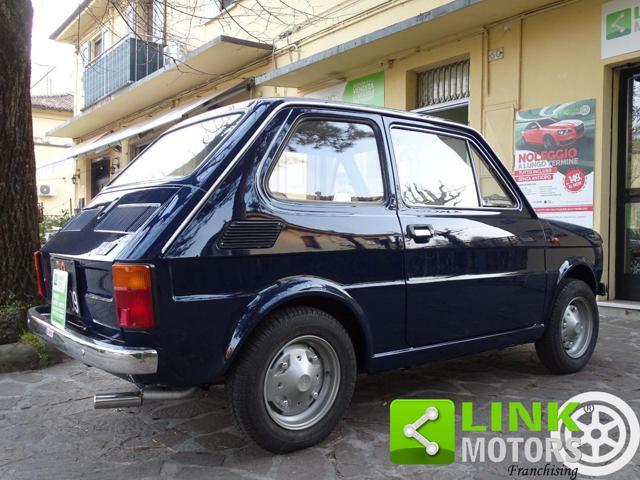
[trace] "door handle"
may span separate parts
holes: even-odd
[[[429,239],[435,235],[435,231],[432,225],[429,224],[425,225],[407,225],[407,234],[417,242],[428,242]]]

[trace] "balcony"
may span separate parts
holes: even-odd
[[[49,132],[50,136],[78,138],[86,136],[114,122],[147,109],[153,105],[162,105],[166,108],[168,100],[180,96],[188,97],[188,92],[193,92],[199,89],[204,90],[206,85],[212,84],[205,92],[213,94],[218,93],[229,86],[220,84],[220,78],[239,78],[233,73],[259,62],[266,62],[273,50],[271,45],[248,41],[243,39],[226,36],[219,36],[182,56],[178,62],[166,61],[164,66],[133,83],[124,86],[106,97],[110,101],[100,100],[84,109],[76,116]],[[217,82],[221,85],[214,86],[212,82]]]
[[[164,63],[163,48],[161,44],[148,42],[132,37],[128,37],[121,40],[90,63],[84,70],[83,78],[84,98],[84,110],[118,90],[139,80],[162,68]]]

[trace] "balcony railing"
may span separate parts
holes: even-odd
[[[141,79],[163,67],[164,61],[163,48],[161,44],[145,41],[132,37],[128,37],[121,40],[90,63],[84,70],[83,78],[84,98],[84,108],[89,107],[105,97],[122,88]]]

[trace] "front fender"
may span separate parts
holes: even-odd
[[[321,278],[305,276],[306,277],[289,277],[280,280],[275,284],[261,290],[247,306],[244,313],[236,325],[225,353],[225,359],[228,366],[259,323],[271,313],[284,304],[307,297],[324,298],[338,302],[349,310],[357,321],[365,344],[367,359],[371,357],[371,334],[364,311],[351,295],[339,284]]]
[[[554,281],[553,277],[549,277],[548,289],[548,293],[545,304],[545,314],[544,318],[546,323],[551,314],[554,302],[556,297],[559,284],[566,278],[570,276],[587,279],[597,289],[598,285],[594,271],[594,266],[586,256],[572,256],[565,259],[558,268],[558,274]],[[575,275],[571,272],[579,273],[575,270],[580,270],[580,274]]]

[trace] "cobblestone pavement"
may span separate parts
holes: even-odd
[[[188,400],[150,403],[139,409],[93,410],[92,393],[128,389],[128,383],[74,361],[70,361],[39,371],[0,375],[0,479],[70,479],[207,478],[283,478],[404,479],[408,478],[479,479],[508,478],[507,464],[480,464],[462,463],[459,458],[450,466],[395,466],[390,463],[388,451],[388,405],[394,398],[452,398],[457,404],[467,400],[486,407],[490,401],[563,401],[577,393],[593,390],[612,392],[625,400],[640,413],[640,321],[621,318],[602,318],[600,341],[591,363],[582,373],[566,376],[551,375],[537,362],[533,346],[523,346],[405,370],[359,377],[353,402],[344,419],[326,441],[316,447],[288,455],[274,456],[245,441],[231,423],[221,386]],[[614,479],[640,479],[640,452]],[[479,424],[488,420],[487,407],[475,413]]]

